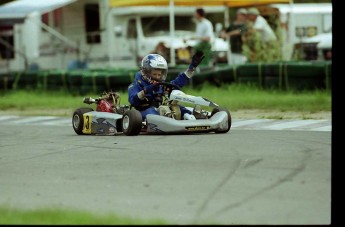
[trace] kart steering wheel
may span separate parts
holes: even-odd
[[[157,85],[161,85],[163,86],[163,90],[165,91],[167,90],[170,96],[171,91],[174,89],[182,90],[181,89],[181,87],[175,84],[174,84],[167,82],[158,82]]]

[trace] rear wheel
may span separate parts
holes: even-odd
[[[133,109],[129,110],[128,110],[123,114],[122,121],[122,130],[125,135],[129,136],[138,135],[140,132],[142,128],[142,117],[141,113],[137,110]]]
[[[221,111],[225,111],[227,113],[228,119],[228,126],[227,130],[224,131],[220,130],[216,130],[215,133],[226,133],[230,130],[232,122],[231,114],[230,113],[228,109],[221,107],[217,107],[213,109],[211,113],[211,117],[216,113]]]
[[[84,121],[83,114],[94,110],[91,108],[78,108],[78,109],[74,111],[72,118],[72,125],[75,132],[79,135],[84,135],[82,131],[83,129]]]

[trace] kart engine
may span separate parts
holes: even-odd
[[[109,91],[111,92],[103,92],[99,98],[95,99],[94,99],[90,97],[84,98],[83,102],[89,104],[93,104],[94,102],[97,106],[96,107],[96,111],[101,112],[106,112],[122,114],[127,110],[129,109],[129,106],[125,105],[120,105],[120,94],[117,92]]]
[[[118,93],[116,92],[112,92],[112,91],[108,93],[105,92],[99,97],[96,110],[100,112],[109,112],[113,113],[116,112],[116,108],[120,97]]]

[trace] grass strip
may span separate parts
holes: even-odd
[[[252,85],[234,84],[226,85],[219,87],[212,86],[208,84],[192,88],[187,86],[182,90],[187,94],[204,97],[232,111],[247,109],[272,110],[283,111],[295,111],[315,113],[321,111],[332,111],[332,99],[331,92],[327,90],[301,91],[284,91],[277,89],[263,89]],[[0,94],[0,110],[16,110],[23,111],[28,110],[47,111],[52,111],[62,109],[66,109],[69,115],[72,110],[82,106],[88,106],[82,102],[83,98],[89,96],[96,98],[101,94],[91,93],[84,95],[78,95],[72,94],[67,91],[51,91],[29,90],[13,90]],[[128,95],[127,91],[119,91],[121,95],[121,104],[128,104]]]
[[[111,214],[97,215],[90,212],[85,211],[81,211],[70,209],[61,209],[55,208],[41,209],[29,210],[0,207],[0,224],[33,224],[37,225],[46,224],[78,225],[121,225],[160,225],[168,223],[165,220],[155,219],[146,220],[122,216]]]

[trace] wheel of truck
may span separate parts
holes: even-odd
[[[131,110],[127,110],[123,115],[122,120],[122,130],[125,135],[130,136],[137,135],[140,133],[142,126],[142,117],[141,113],[137,110],[133,109],[129,109]]]
[[[227,113],[228,117],[228,126],[227,130],[224,131],[220,130],[216,130],[215,133],[226,133],[230,130],[232,122],[231,114],[230,113],[228,109],[221,107],[217,107],[213,109],[211,113],[211,117],[216,113],[220,111],[225,111]]]
[[[94,110],[91,108],[79,108],[75,110],[72,116],[72,125],[75,132],[79,135],[84,135],[82,131],[83,129],[84,121],[83,114]]]

